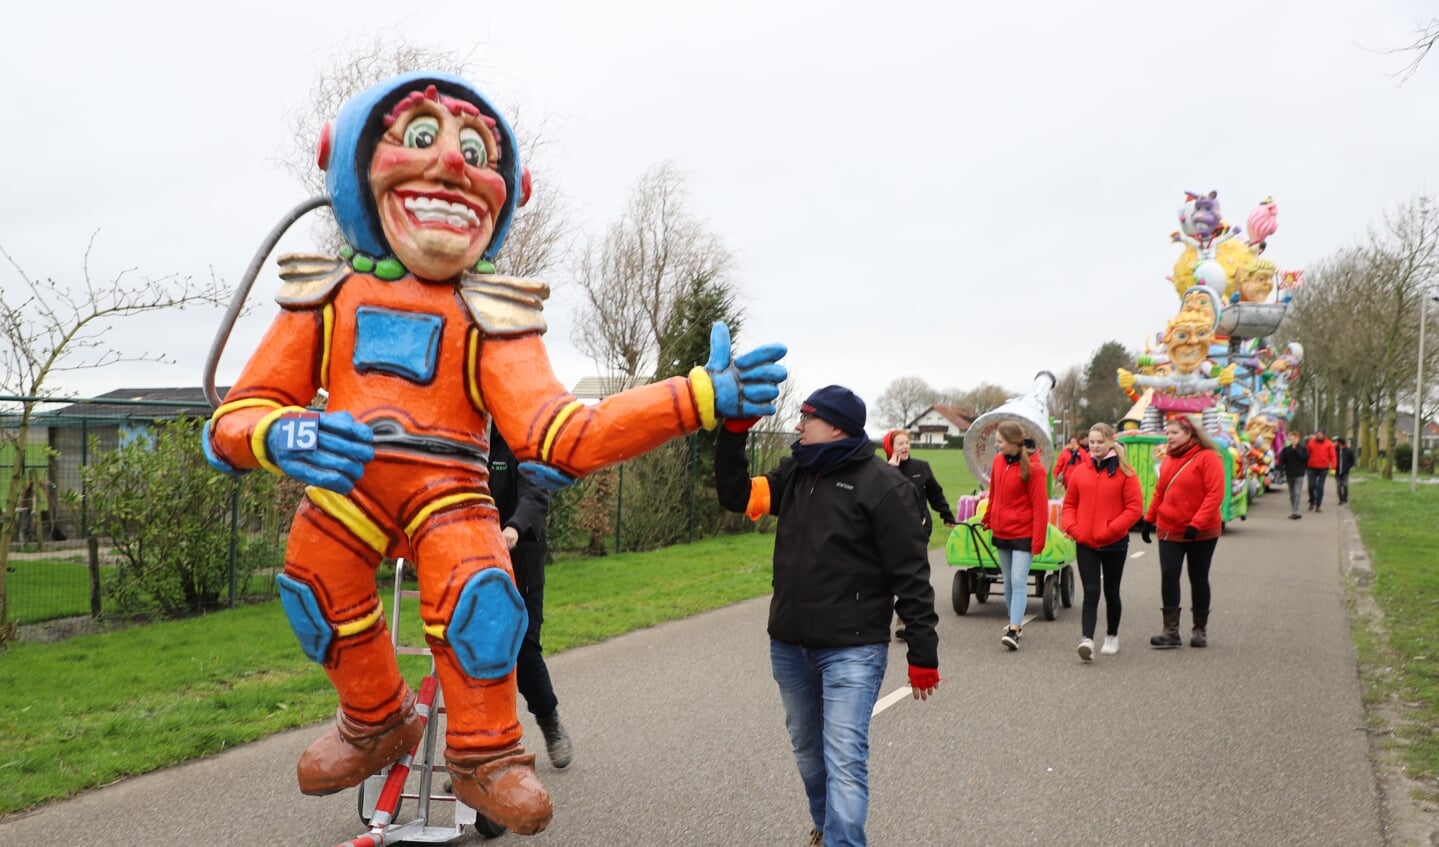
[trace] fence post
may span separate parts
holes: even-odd
[[[88,559],[90,579],[90,606],[92,618],[99,618],[101,613],[100,566],[98,550],[99,546],[98,536],[87,536]]]
[[[82,536],[88,538],[90,534],[88,530],[88,484],[84,470],[88,465],[88,417],[81,417],[81,459],[80,466],[82,470],[81,475],[81,522],[80,531]]]
[[[231,518],[229,553],[229,607],[234,609],[237,590],[237,557],[238,535],[239,499],[239,488],[240,482],[237,477],[232,477]]]
[[[616,508],[615,531],[615,553],[618,555],[621,551],[621,536],[623,505],[623,475],[624,465],[623,463],[618,466],[616,497],[617,504]]]

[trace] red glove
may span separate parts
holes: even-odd
[[[937,668],[927,668],[910,665],[908,669],[909,682],[912,689],[919,691],[927,691],[937,687],[941,681]]]
[[[732,418],[724,420],[723,425],[726,430],[733,433],[740,434],[745,433],[759,422],[760,417],[750,417],[746,418]]]

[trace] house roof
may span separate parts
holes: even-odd
[[[934,405],[926,409],[907,424],[906,429],[913,429],[920,418],[932,411],[942,416],[962,433],[967,431],[977,416],[973,411],[954,405]]]
[[[213,410],[202,386],[161,388],[124,388],[111,391],[93,398],[78,400],[66,405],[36,414],[45,417],[90,417],[147,418],[189,416],[208,417]],[[222,397],[227,393],[229,386],[217,388]]]

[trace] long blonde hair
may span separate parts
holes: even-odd
[[[1089,431],[1100,433],[1105,440],[1114,444],[1114,449],[1117,456],[1120,470],[1127,476],[1135,476],[1135,471],[1127,458],[1125,446],[1116,441],[1116,431],[1110,424],[1103,422],[1098,422],[1090,426]],[[1102,457],[1093,457],[1097,459]]]
[[[1204,427],[1201,415],[1181,414],[1170,417],[1169,422],[1175,422],[1190,432],[1192,437],[1205,449],[1213,451],[1218,448],[1212,437]]]
[[[1006,420],[999,423],[996,428],[997,433],[1008,443],[1019,445],[1021,449],[1019,462],[1021,469],[1021,480],[1027,484],[1030,478],[1030,462],[1031,450],[1026,444],[1026,436],[1022,427],[1017,423],[1011,420]]]

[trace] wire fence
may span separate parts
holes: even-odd
[[[45,405],[35,398],[0,396],[0,403],[35,403],[29,418],[0,406],[0,520],[10,529],[11,545],[5,584],[6,622],[23,626],[82,617],[102,617],[128,611],[122,583],[135,574],[138,542],[120,542],[105,531],[105,517],[117,509],[96,487],[97,467],[122,447],[150,449],[168,427],[191,425],[195,456],[199,455],[199,426],[210,410],[195,391],[192,399],[94,398]],[[756,524],[720,509],[713,488],[713,433],[699,433],[673,441],[650,453],[599,472],[552,496],[548,519],[549,553],[601,555],[658,548],[714,535],[766,530],[767,520]],[[230,482],[228,515],[211,515],[206,557],[227,560],[199,563],[228,572],[217,578],[219,606],[275,597],[274,576],[282,570],[290,516],[302,495],[300,486],[261,473],[244,475]],[[751,468],[768,470],[787,449],[794,433],[758,431],[750,440]],[[159,503],[159,525],[186,515],[193,502]],[[376,580],[386,585],[392,572],[382,566]],[[28,423],[23,445],[19,442],[21,423]],[[151,532],[150,548],[159,543]]]

